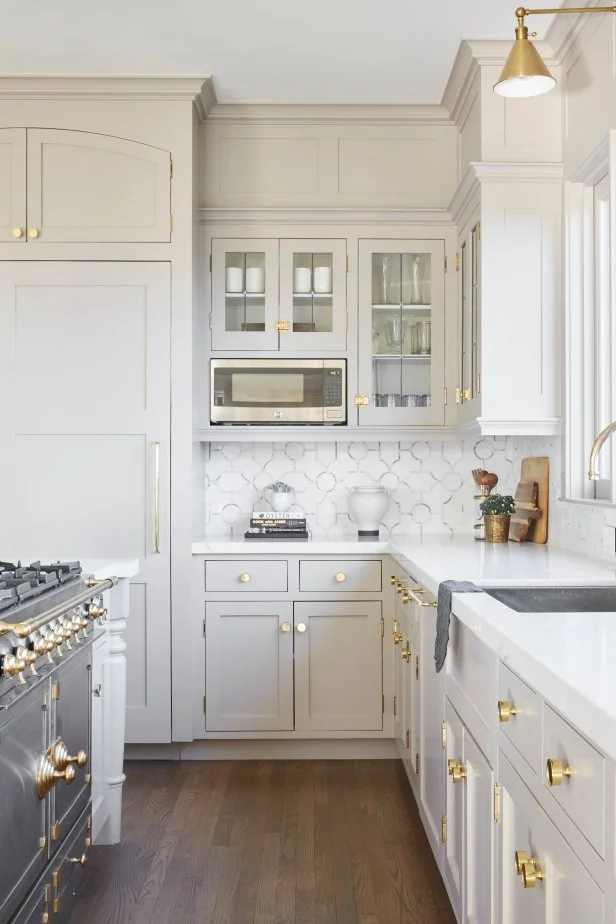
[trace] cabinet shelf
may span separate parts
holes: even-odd
[[[409,354],[393,353],[389,354],[383,353],[373,353],[373,360],[383,360],[387,361],[404,359],[402,360],[411,360],[415,362],[431,362],[431,354]]]
[[[296,299],[326,298],[332,299],[333,294],[331,291],[326,293],[321,293],[313,292],[303,293],[293,292],[293,298]]]
[[[236,298],[259,299],[263,299],[265,296],[265,292],[254,293],[243,291],[244,292],[225,292],[225,298]]]
[[[385,311],[396,311],[400,310],[407,311],[417,311],[422,312],[427,311],[431,311],[433,305],[429,304],[410,304],[406,303],[386,304],[373,303],[372,307],[374,310]]]

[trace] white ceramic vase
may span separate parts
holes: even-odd
[[[348,500],[348,508],[350,517],[357,526],[359,536],[366,536],[379,537],[379,526],[390,505],[390,496],[388,490],[379,486],[362,486],[351,489]]]

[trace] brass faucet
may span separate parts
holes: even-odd
[[[600,450],[609,435],[616,430],[616,420],[607,426],[599,433],[594,442],[591,450],[588,475],[589,480],[595,481],[600,479],[600,475],[597,469],[597,458]]]

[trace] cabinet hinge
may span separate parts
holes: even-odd
[[[61,691],[61,686],[60,682],[56,682],[52,684],[52,700],[56,701],[60,699]]]
[[[397,698],[395,695],[393,698],[393,715],[396,716],[397,714]]]
[[[46,853],[47,849],[47,837],[43,834],[39,839],[39,846],[42,851]]]
[[[385,617],[381,616],[381,637],[384,637],[385,631],[385,623],[384,618]]]
[[[447,816],[443,814],[441,825],[441,842],[446,845],[447,842]]]
[[[347,253],[346,258],[346,271],[348,274],[349,270],[349,258]]]
[[[52,841],[57,841],[59,837],[59,827],[60,827],[58,822],[51,825],[50,832],[50,836]]]
[[[170,213],[169,218],[169,231],[170,233],[173,232],[173,214]]]
[[[448,259],[446,255],[444,258],[444,270],[446,274],[448,270]]]
[[[446,750],[447,746],[447,724],[444,720],[441,725],[441,745],[443,750]]]
[[[56,915],[60,913],[61,901],[60,897],[55,896],[53,903],[53,911]]]
[[[212,255],[210,252],[209,259],[209,268],[210,274],[212,271]]]
[[[405,739],[406,749],[408,750],[410,746],[410,731],[408,728],[406,731]]]
[[[444,391],[444,406],[447,406],[448,400],[448,390],[445,386]]]
[[[203,637],[206,637],[206,618],[204,618],[203,621]]]
[[[382,714],[386,713],[385,712],[385,696],[386,695],[382,694]]]
[[[416,655],[416,669],[415,671],[416,675],[416,679],[419,679],[419,655]]]
[[[173,161],[171,156],[170,158],[170,178],[174,177],[173,176]]]
[[[418,752],[416,753],[415,764],[415,769],[416,775],[419,775],[420,771],[420,756]]]
[[[208,317],[209,321],[209,328],[212,329],[212,313],[210,312]]]
[[[206,713],[206,696],[204,696],[203,699],[203,706],[204,716]]]
[[[461,267],[461,255],[458,251],[458,253],[456,253],[456,271],[459,272]]]
[[[497,824],[499,823],[501,815],[501,788],[499,784],[494,784],[494,823]]]

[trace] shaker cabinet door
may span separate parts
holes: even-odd
[[[27,239],[26,232],[26,128],[1,128],[0,133],[0,241],[6,242],[25,243]]]

